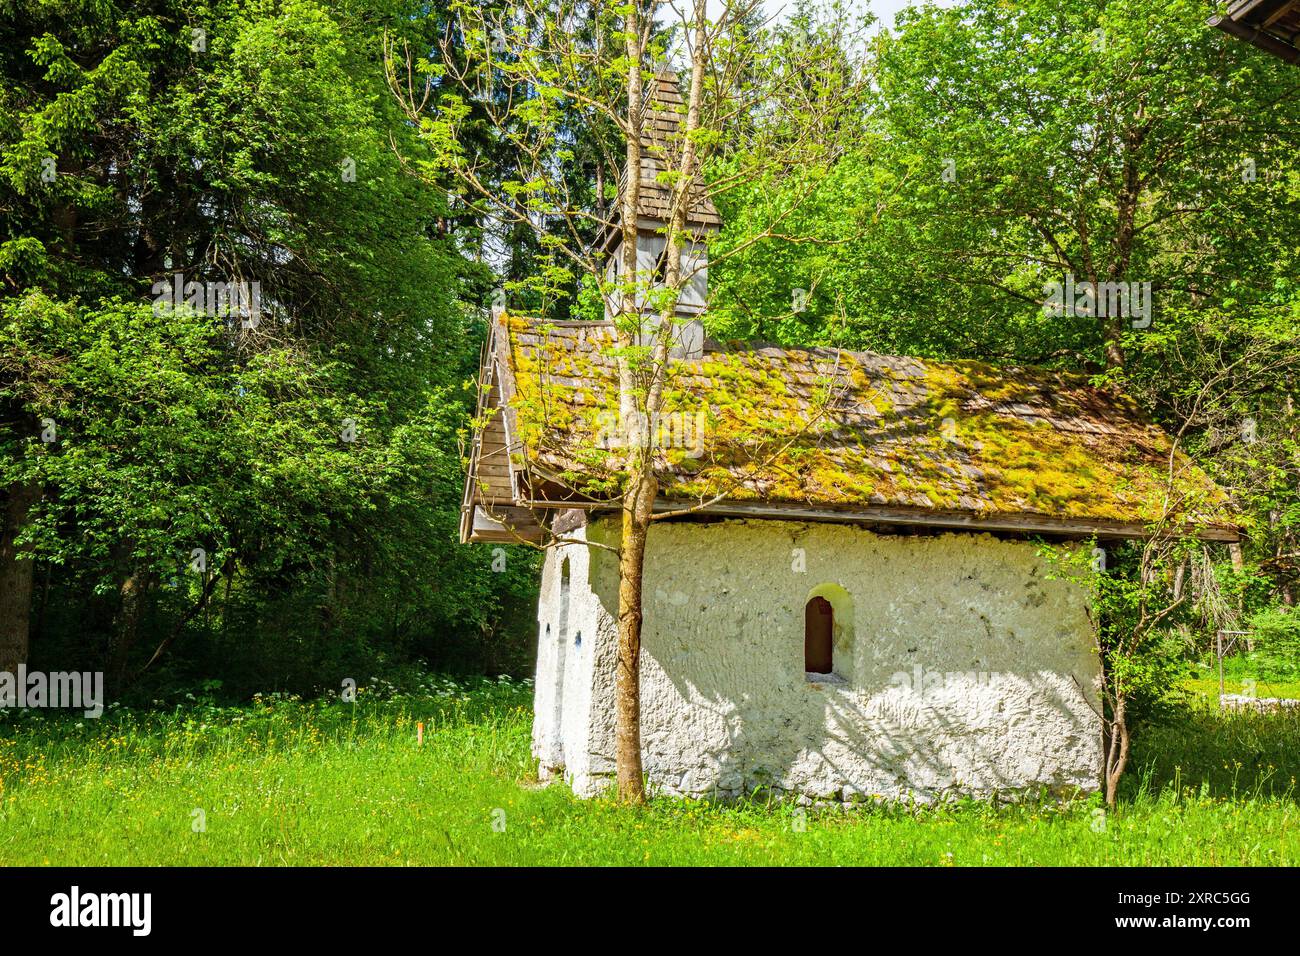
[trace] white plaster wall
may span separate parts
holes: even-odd
[[[539,774],[545,779],[564,769],[564,750],[560,727],[560,716],[563,699],[563,679],[564,649],[558,637],[558,574],[559,564],[549,552],[543,565],[538,608],[538,645],[534,697],[534,720],[532,734],[532,755],[539,760]]]
[[[935,799],[961,794],[986,797],[1047,788],[1096,790],[1101,762],[1100,724],[1093,707],[1098,666],[1083,590],[1071,582],[1048,579],[1046,562],[1031,543],[960,533],[931,536],[883,536],[844,525],[738,520],[714,523],[660,522],[652,528],[647,554],[642,668],[643,752],[646,771],[655,789],[676,794],[732,796],[762,787],[806,799]],[[583,572],[582,616],[595,640],[578,670],[582,698],[565,683],[564,730],[566,775],[581,795],[597,792],[613,770],[613,668],[616,646],[617,567],[608,553],[569,546]],[[839,599],[834,682],[812,683],[803,672],[803,607],[813,590],[826,583],[841,586],[852,602],[849,626]],[[601,518],[586,531],[610,541],[612,522]],[[546,679],[539,654],[538,703]]]
[[[533,755],[539,759],[539,775],[543,780],[561,774],[581,795],[594,795],[605,785],[607,777],[613,773],[613,764],[599,738],[602,731],[612,741],[613,675],[616,651],[617,566],[610,552],[577,543],[549,549],[544,560],[538,613],[539,637],[533,725]],[[614,603],[608,610],[590,584],[593,574],[599,575],[601,563],[613,563]],[[561,564],[570,562],[567,607],[561,585]],[[580,528],[565,534],[569,538],[586,539],[588,529]]]

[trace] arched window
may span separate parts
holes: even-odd
[[[805,669],[806,673],[829,674],[833,672],[833,651],[834,611],[830,602],[824,597],[814,595],[807,603],[805,609]]]

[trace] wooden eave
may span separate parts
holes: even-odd
[[[580,492],[571,487],[571,470],[579,466],[529,451],[519,439],[521,410],[517,402],[516,362],[530,349],[516,342],[512,322],[504,315],[494,322],[484,353],[479,420],[486,422],[477,435],[471,459],[462,524],[462,541],[493,541],[540,540],[547,516],[570,508],[585,513],[617,510],[619,501]],[[1013,509],[934,507],[896,502],[806,500],[740,497],[715,501],[672,493],[666,484],[654,510],[685,520],[723,517],[832,522],[883,528],[946,530],[1074,539],[1146,539],[1153,533],[1150,524],[1135,516],[1127,519],[1084,515],[1068,516]],[[1182,524],[1179,530],[1206,541],[1237,542],[1242,532],[1229,521],[1202,518]],[[608,330],[609,322],[547,323],[551,335],[573,348],[593,330]],[[1096,427],[1109,423],[1102,413],[1108,408],[1119,413],[1118,426],[1141,424],[1113,403],[1093,412]],[[1070,425],[1087,424],[1082,407],[1056,412]],[[872,355],[877,362],[900,361]],[[801,350],[782,350],[801,355]]]
[[[1150,526],[1140,523],[1089,519],[1061,518],[1025,513],[1000,513],[986,516],[955,510],[892,507],[869,505],[816,505],[786,502],[757,502],[726,500],[707,503],[659,497],[654,504],[655,513],[678,514],[682,517],[725,517],[860,524],[939,529],[970,532],[992,532],[1074,539],[1086,538],[1140,540],[1151,536]],[[537,468],[532,492],[539,496],[526,499],[527,507],[535,509],[579,509],[589,511],[613,510],[619,506],[616,502],[597,500],[571,493],[556,476],[544,475]],[[1242,539],[1238,528],[1190,523],[1184,530],[1202,540],[1233,543]]]
[[[499,322],[493,321],[480,361],[476,420],[484,423],[473,432],[461,512],[460,539],[462,543],[477,542],[518,543],[522,541],[541,542],[542,529],[536,515],[522,503],[521,488],[525,485],[522,450],[517,440],[518,429],[517,412],[510,402],[514,395],[514,382],[508,355],[508,338]]]
[[[1223,13],[1210,18],[1208,24],[1245,41],[1290,63],[1300,63],[1300,0],[1234,0]]]

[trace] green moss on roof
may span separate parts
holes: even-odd
[[[1039,369],[995,367],[972,361],[942,362],[827,349],[730,348],[672,363],[665,392],[665,411],[704,425],[701,447],[662,446],[655,459],[662,495],[671,499],[709,499],[724,491],[728,500],[785,502],[840,508],[871,506],[936,509],[986,516],[1018,514],[1135,523],[1157,519],[1169,490],[1170,438],[1143,416],[1131,398],[1090,386],[1083,377]],[[504,360],[509,364],[517,431],[529,467],[587,496],[616,495],[626,478],[622,448],[598,448],[600,436],[617,417],[618,400],[612,329],[593,323],[541,323],[513,316],[506,320]],[[1231,527],[1227,497],[1184,454],[1173,456],[1173,494],[1184,501],[1183,517],[1194,523]]]

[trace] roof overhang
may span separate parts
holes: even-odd
[[[521,491],[527,484],[519,442],[516,414],[510,403],[514,389],[507,355],[508,345],[500,323],[493,321],[480,358],[476,423],[468,456],[466,479],[461,511],[460,536],[461,543],[478,542],[508,543],[541,542],[543,530],[536,513],[523,505]]]
[[[1237,37],[1290,63],[1300,63],[1300,0],[1236,0],[1228,5],[1225,12],[1210,18],[1208,24]]]
[[[1153,537],[1153,527],[1142,523],[1065,518],[1023,513],[982,515],[977,513],[937,509],[872,506],[831,507],[793,502],[727,500],[707,503],[661,498],[655,502],[654,511],[667,517],[696,518],[719,517],[891,526],[918,529],[923,528],[974,533],[990,533],[1077,539],[1085,538],[1139,540]],[[591,500],[564,493],[562,486],[548,481],[533,489],[537,492],[551,492],[547,496],[530,498],[521,502],[529,509],[544,513],[549,510],[578,509],[589,511],[608,511],[619,507],[617,502]],[[1181,531],[1204,541],[1233,543],[1241,540],[1240,530],[1234,528],[1209,525],[1186,525]]]

